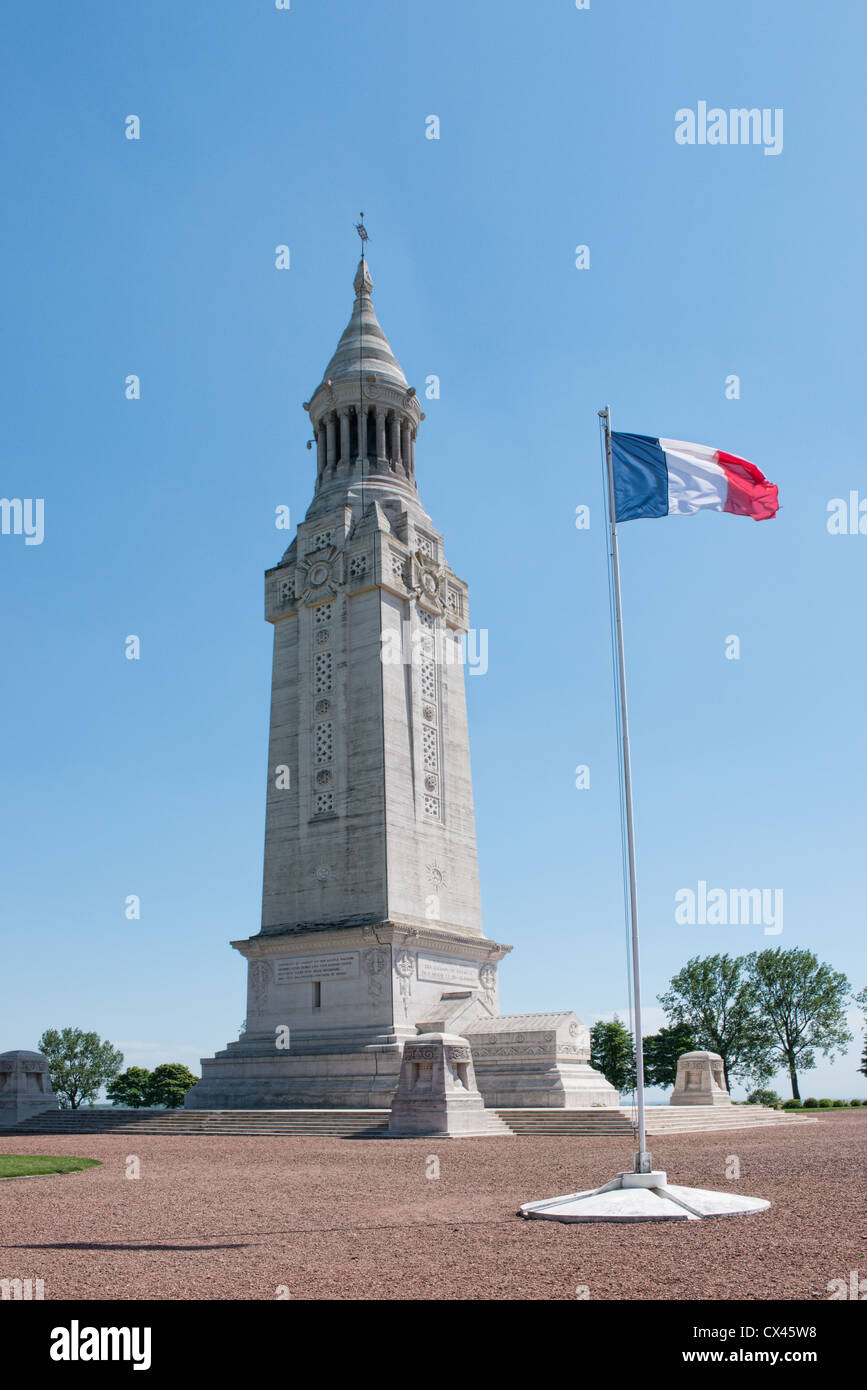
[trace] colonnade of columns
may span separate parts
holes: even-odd
[[[317,451],[317,476],[319,481],[328,473],[333,473],[339,465],[362,460],[380,465],[382,470],[403,472],[409,480],[414,480],[415,431],[410,420],[396,411],[382,407],[364,406],[361,411],[359,431],[359,406],[349,405],[328,413],[315,428]]]

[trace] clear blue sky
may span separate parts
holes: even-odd
[[[486,933],[516,948],[501,974],[504,1012],[573,1007],[588,1022],[626,1007],[617,792],[597,409],[610,400],[617,428],[708,443],[755,460],[779,486],[783,508],[774,523],[711,515],[628,524],[621,533],[647,1003],[692,954],[803,945],[867,985],[863,899],[865,823],[864,596],[867,536],[829,536],[827,501],[867,487],[863,417],[864,350],[863,9],[784,0],[703,6],[693,0],[523,3],[296,0],[283,12],[270,1],[29,6],[20,1],[5,14],[1,119],[5,194],[2,494],[46,499],[44,544],[0,536],[3,673],[2,1047],[33,1047],[44,1027],[79,1024],[118,1042],[130,1063],[195,1062],[235,1037],[244,1015],[244,964],[227,943],[259,929],[271,629],[262,621],[262,573],[284,550],[273,509],[285,502],[299,519],[311,497],[314,462],[303,411],[351,311],[358,210],[367,213],[376,311],[412,384],[439,374],[442,399],[428,402],[416,460],[421,493],[470,592],[473,626],[489,629],[490,670],[467,682]],[[700,102],[784,109],[784,152],[676,144],[674,111]],[[785,930],[676,925],[673,894],[704,879],[712,886],[783,888]],[[803,1094],[867,1095],[855,1068],[861,1031],[848,1060],[803,1077]],[[128,373],[141,376],[142,400],[123,399]],[[128,633],[142,637],[141,661],[123,658]],[[577,504],[591,506],[591,530],[574,530]],[[274,269],[277,244],[291,246],[292,269]],[[574,789],[577,763],[591,766],[590,790]],[[129,893],[141,895],[141,921],[124,918]],[[127,115],[141,117],[141,140],[123,138]],[[590,270],[575,269],[576,244],[591,246]],[[724,659],[727,635],[741,637],[741,660]],[[724,396],[729,373],[741,376],[741,399]],[[424,138],[428,115],[440,116],[441,139]]]

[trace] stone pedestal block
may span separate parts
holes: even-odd
[[[451,1033],[433,1032],[420,1035],[405,1045],[398,1086],[389,1121],[389,1133],[393,1136],[434,1136],[462,1137],[489,1133],[483,1099],[476,1087],[471,1049],[466,1038]]]
[[[676,1084],[669,1103],[678,1106],[731,1106],[732,1102],[725,1083],[722,1057],[709,1051],[693,1051],[679,1056],[677,1068]]]
[[[0,1053],[0,1126],[10,1126],[45,1111],[59,1109],[59,1104],[53,1091],[48,1062],[44,1055],[34,1051],[14,1050]]]
[[[576,1109],[619,1107],[619,1094],[603,1075],[590,1066],[589,1031],[571,1010],[553,1013],[500,1016],[474,1019],[463,1029],[471,1045],[478,1084],[486,1105],[493,1108],[542,1107]]]

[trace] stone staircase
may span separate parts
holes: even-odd
[[[371,1139],[388,1138],[388,1109],[351,1110],[163,1110],[112,1108],[49,1110],[0,1131],[1,1136],[106,1134],[184,1136],[300,1136]],[[490,1134],[548,1137],[633,1137],[633,1121],[629,1110],[599,1107],[585,1110],[569,1110],[556,1108],[490,1109],[485,1112]],[[713,1107],[682,1107],[652,1106],[647,1109],[647,1129],[650,1136],[728,1130],[815,1122],[802,1116],[757,1106]]]
[[[651,1106],[646,1109],[646,1123],[648,1136],[729,1130],[809,1123],[806,1117],[786,1111],[755,1105],[734,1105],[730,1107],[698,1106]]]
[[[599,1107],[583,1110],[571,1110],[549,1107],[545,1108],[500,1109],[495,1112],[516,1135],[574,1137],[624,1136],[632,1139],[632,1123],[620,1109]]]
[[[128,1109],[119,1107],[110,1109],[87,1108],[47,1111],[0,1132],[0,1142],[3,1135],[68,1135],[107,1134],[187,1136],[201,1135],[222,1136],[253,1136],[260,1135],[313,1136],[343,1138],[378,1138],[387,1136],[388,1110],[270,1110],[232,1111]]]

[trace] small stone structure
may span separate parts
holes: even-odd
[[[676,1084],[669,1103],[678,1106],[710,1106],[719,1107],[732,1105],[730,1094],[726,1088],[722,1058],[717,1054],[707,1051],[693,1051],[681,1055],[678,1060]]]
[[[0,1126],[10,1126],[45,1111],[59,1109],[59,1104],[53,1091],[47,1058],[36,1051],[13,1050],[0,1053]]]
[[[430,1032],[407,1042],[404,1048],[398,1086],[389,1121],[389,1134],[395,1136],[412,1136],[462,1137],[489,1133],[483,1098],[476,1087],[471,1049],[466,1038],[446,1032]]]
[[[497,1108],[543,1107],[577,1109],[619,1107],[619,1094],[603,1075],[591,1066],[589,1030],[571,1010],[547,1013],[477,1017],[462,1029],[470,1042],[479,1087],[487,1106]]]

